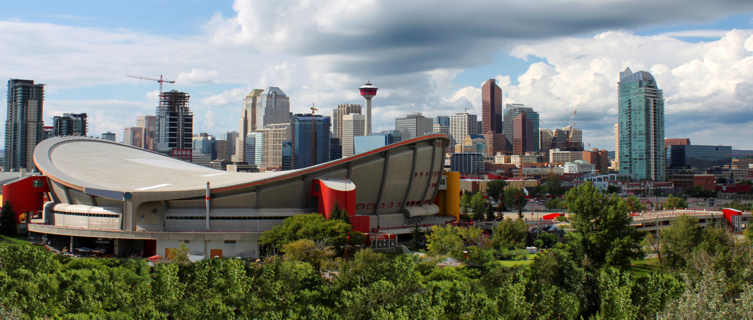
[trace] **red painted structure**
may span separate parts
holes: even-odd
[[[312,194],[318,201],[318,211],[323,214],[325,218],[330,219],[331,215],[334,211],[336,206],[348,213],[353,230],[365,233],[369,233],[370,224],[370,220],[369,216],[356,216],[356,186],[349,180],[335,180],[315,179],[312,185]]]
[[[723,208],[722,211],[725,217],[725,218],[731,226],[733,224],[732,219],[733,216],[738,216],[742,215],[743,212],[739,210],[731,208]]]
[[[3,205],[8,204],[16,215],[18,223],[23,222],[18,218],[25,213],[34,213],[42,210],[44,202],[46,201],[46,194],[50,191],[46,177],[42,176],[29,176],[6,184],[2,187]]]
[[[365,85],[360,87],[359,90],[361,95],[366,98],[369,99],[375,96],[376,96],[378,88],[374,87],[369,81]]]
[[[547,220],[552,220],[560,216],[564,216],[563,214],[559,213],[549,213],[551,214],[544,215],[542,218],[542,219]]]

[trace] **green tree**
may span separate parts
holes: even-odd
[[[429,253],[433,255],[450,255],[454,257],[462,257],[462,253],[465,247],[464,241],[461,236],[457,227],[450,225],[444,226],[433,226],[427,237],[427,248]]]
[[[474,194],[471,198],[470,203],[470,207],[473,214],[473,220],[481,220],[485,218],[487,209],[487,201],[483,197],[482,193],[479,192]]]
[[[318,244],[311,240],[307,239],[301,239],[283,245],[283,252],[285,255],[285,259],[308,262],[314,266],[317,270],[321,269],[322,265],[335,255],[333,248],[320,243]]]
[[[506,184],[507,183],[503,180],[496,180],[489,182],[487,185],[487,190],[486,192],[489,197],[498,201],[502,201],[504,196],[504,191]]]
[[[630,225],[632,220],[624,201],[615,195],[608,196],[602,193],[589,182],[567,191],[565,197],[569,211],[576,214],[571,221],[574,231],[571,236],[575,243],[574,249],[582,254],[585,264],[597,268],[604,266],[612,266],[625,269],[630,266],[631,260],[643,257],[643,253],[640,244],[643,234]]]
[[[461,209],[461,213],[466,214],[468,213],[469,209],[471,206],[471,196],[468,192],[464,192],[461,197],[460,202]]]
[[[562,185],[561,176],[552,174],[545,179],[540,187],[540,193],[546,194],[546,193],[550,194],[553,198],[558,197],[564,194],[566,190]]]
[[[16,229],[17,219],[14,212],[13,212],[9,203],[5,202],[2,207],[2,211],[0,211],[0,234],[6,235],[8,236],[12,236],[16,235]]]
[[[673,220],[670,226],[660,231],[661,233],[660,242],[661,240],[660,248],[663,261],[669,266],[675,268],[681,268],[685,266],[693,250],[702,240],[702,231],[698,224],[698,220],[694,217],[687,216],[683,215]]]
[[[517,249],[525,247],[528,234],[528,226],[523,220],[519,219],[513,220],[508,218],[500,222],[496,227],[492,236],[492,241],[496,249]]]
[[[525,194],[521,189],[517,188],[507,188],[504,194],[505,202],[508,207],[516,209],[518,212],[519,218],[522,218],[523,216],[522,212],[528,201]]]
[[[684,198],[676,197],[672,195],[669,195],[669,196],[666,200],[663,206],[666,209],[683,209],[687,208],[687,202]]]
[[[627,208],[630,213],[635,212],[640,212],[645,211],[646,207],[642,202],[641,204],[640,200],[636,197],[632,195],[624,199],[625,204]]]
[[[331,213],[330,214],[330,218],[333,219],[338,219],[344,221],[349,224],[350,224],[350,218],[347,212],[348,211],[343,210],[336,202],[335,205]]]
[[[171,250],[166,258],[168,260],[173,263],[182,264],[190,264],[189,256],[190,252],[189,248],[184,244],[186,243],[181,243],[180,247],[175,249]]]
[[[359,233],[352,230],[352,226],[343,220],[335,219],[325,219],[321,214],[304,214],[300,215],[296,215],[286,218],[283,223],[270,230],[263,232],[259,239],[259,244],[279,250],[286,244],[297,240],[308,239],[317,242],[321,242],[338,247],[341,247],[347,243],[354,244],[360,244],[357,239],[364,239],[360,236],[356,237]],[[348,235],[351,234],[351,239],[348,243]]]

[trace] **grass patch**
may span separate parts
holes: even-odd
[[[0,235],[0,246],[17,246],[30,245],[30,242],[27,241],[21,237],[11,237],[3,235]]]
[[[637,274],[647,274],[652,273],[661,272],[665,271],[663,267],[659,264],[658,258],[648,258],[646,259],[633,261],[631,271]]]
[[[534,260],[529,259],[527,260],[500,260],[496,261],[503,266],[508,267],[517,267],[530,265],[533,261]]]

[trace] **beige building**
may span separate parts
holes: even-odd
[[[354,136],[365,136],[365,116],[361,114],[351,113],[343,116],[343,129],[341,138],[342,150],[342,157],[348,157],[354,155]]]
[[[551,149],[549,152],[549,156],[550,164],[563,164],[567,162],[572,162],[576,160],[582,160],[582,151],[563,151],[559,149]]]
[[[257,131],[263,133],[262,165],[259,167],[265,170],[278,170],[282,169],[282,144],[290,139],[290,125],[287,123],[283,123],[279,124],[271,124]]]

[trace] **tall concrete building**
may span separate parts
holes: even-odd
[[[234,161],[233,159],[235,158],[237,142],[239,134],[238,132],[234,131],[228,131],[225,135],[225,139],[227,142],[227,150],[226,148],[227,154],[225,155],[225,159],[229,161]],[[243,151],[243,149],[240,150]]]
[[[415,137],[433,133],[433,122],[431,118],[424,117],[421,113],[413,113],[401,118],[396,118],[395,123],[395,130],[400,132],[403,140],[411,139]]]
[[[615,123],[614,127],[615,141],[615,156],[614,163],[615,163],[614,167],[618,170],[619,170],[620,147],[619,123],[619,122]]]
[[[343,118],[345,115],[353,113],[360,114],[362,113],[362,108],[360,104],[341,104],[336,107],[333,111],[332,122],[332,137],[337,138],[342,137],[342,132]]]
[[[248,134],[261,128],[261,122],[263,117],[262,108],[257,107],[259,98],[264,91],[261,89],[254,89],[244,98],[241,112],[239,132],[236,143],[233,144],[239,149],[234,152],[235,157],[231,161],[238,163],[247,163],[245,148]]]
[[[283,143],[290,141],[290,123],[285,123],[271,124],[257,131],[263,133],[262,165],[258,167],[265,170],[281,170],[283,167]]]
[[[246,155],[245,156],[247,163],[251,165],[255,165],[257,168],[261,168],[263,166],[264,146],[264,131],[256,131],[248,134],[245,140],[246,144],[245,151]]]
[[[123,143],[129,145],[141,148],[145,147],[143,144],[144,128],[140,127],[128,127],[124,129],[123,136]]]
[[[326,162],[330,160],[330,117],[312,114],[296,114],[291,119],[290,125],[291,135],[291,152],[292,156],[291,163],[294,169],[307,167]]]
[[[344,116],[343,119],[343,134],[341,138],[342,150],[342,157],[347,157],[351,156],[355,154],[354,149],[354,136],[365,136],[365,120],[366,120],[364,115],[352,113]]]
[[[289,98],[279,87],[269,87],[257,97],[257,110],[263,109],[262,122],[263,127],[273,124],[288,123],[290,119],[290,105]],[[259,116],[257,112],[257,131],[259,128]]]
[[[34,148],[43,138],[43,120],[44,84],[35,84],[33,80],[10,79],[8,83],[7,100],[7,112],[5,132],[5,162],[4,171],[16,171],[20,169],[32,170],[35,166],[32,159]]]
[[[87,114],[85,113],[76,114],[70,113],[65,113],[61,116],[53,116],[53,134],[56,136],[87,136]]]
[[[515,125],[513,120],[522,112],[526,112],[526,118],[529,120],[533,136],[533,151],[539,151],[539,129],[540,125],[539,114],[529,107],[526,107],[522,104],[507,104],[505,109],[504,118],[504,125],[503,132],[508,139],[514,144],[513,140],[514,138]]]
[[[160,104],[157,108],[156,123],[157,132],[156,137],[157,151],[168,154],[169,156],[186,161],[192,161],[193,115],[189,108],[189,94],[179,91],[173,90],[168,92],[163,92],[160,96]]]
[[[155,150],[155,138],[157,130],[157,117],[153,115],[144,115],[137,118],[136,126],[139,127],[144,128],[144,131],[142,144],[143,148],[150,150]]]
[[[465,113],[457,113],[454,115],[450,116],[450,123],[449,134],[451,142],[450,141],[451,148],[448,149],[452,150],[455,144],[462,143],[465,137],[469,135],[476,135],[482,133],[478,130],[477,123],[477,116],[473,114]]]
[[[646,180],[661,181],[665,180],[666,158],[664,150],[664,103],[663,94],[652,75],[644,70],[634,73],[627,67],[620,75],[618,97],[618,107],[620,150],[620,173],[628,175],[637,180]]]
[[[494,79],[488,79],[482,86],[482,133],[492,132],[493,133],[502,133],[502,91]]]

